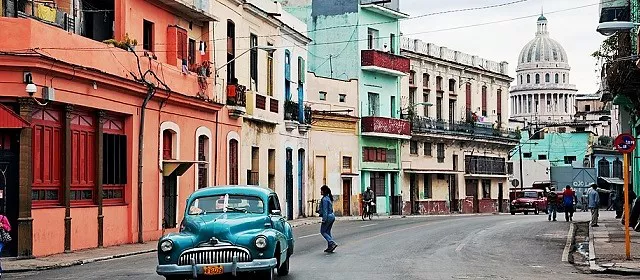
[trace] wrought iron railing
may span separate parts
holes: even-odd
[[[520,134],[516,131],[496,128],[491,125],[471,122],[448,122],[441,120],[437,120],[430,118],[415,116],[411,117],[404,114],[403,118],[409,120],[411,124],[412,133],[426,133],[433,132],[437,133],[442,132],[468,136],[484,136],[502,138],[516,140],[520,139]]]
[[[286,100],[284,106],[284,118],[285,120],[294,121],[299,121],[299,107],[298,103],[290,100]]]
[[[227,105],[236,106],[246,107],[246,87],[242,85],[227,85]]]

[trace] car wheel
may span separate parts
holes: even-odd
[[[265,270],[257,272],[258,279],[268,280],[272,280],[275,279],[274,270],[275,269],[268,269],[270,270]]]
[[[168,280],[183,280],[186,278],[179,276],[165,276],[165,279]]]
[[[289,274],[289,269],[290,257],[287,257],[286,261],[277,269],[277,272],[278,276],[285,276]]]
[[[537,205],[534,211],[534,214],[537,215],[539,215],[539,209],[537,207]]]
[[[516,213],[515,212],[511,212],[511,215],[515,215]]]
[[[528,215],[530,213],[526,211],[525,210],[524,215]]]

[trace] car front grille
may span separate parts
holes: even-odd
[[[210,248],[199,248],[188,250],[182,253],[179,259],[178,265],[191,265],[191,259],[195,260],[195,264],[206,264],[229,263],[233,262],[234,258],[237,257],[237,262],[248,262],[252,261],[250,253],[246,249],[238,247],[212,247]]]

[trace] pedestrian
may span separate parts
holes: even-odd
[[[598,227],[599,208],[600,200],[600,195],[597,189],[597,184],[592,184],[590,189],[589,189],[587,193],[588,199],[588,206],[591,211],[591,226],[594,227]]]
[[[331,191],[329,187],[324,184],[321,188],[322,200],[321,198],[320,214],[322,218],[322,222],[320,232],[327,242],[328,247],[323,252],[333,253],[337,247],[336,243],[333,239],[331,232],[332,227],[335,221],[335,216],[333,210],[333,197]]]
[[[563,193],[563,201],[565,212],[565,219],[567,222],[572,221],[573,216],[574,212],[574,205],[576,201],[575,194],[575,193],[568,184]]]
[[[556,192],[555,191],[555,187],[551,187],[547,195],[548,213],[548,220],[551,221],[553,215],[553,221],[556,221],[557,210],[558,200],[558,196]]]
[[[0,256],[2,252],[2,250],[6,244],[7,243],[11,241],[11,237],[10,234],[11,230],[11,226],[7,218],[4,214],[5,213],[0,213]],[[0,263],[0,278],[2,278],[2,268]]]
[[[582,206],[582,212],[587,212],[588,210],[588,200],[587,191],[583,191],[582,198],[581,196],[582,202],[581,200]]]
[[[610,193],[608,201],[608,206],[606,210],[607,211],[611,211],[613,210],[615,205],[614,204],[617,199],[617,192],[615,190]]]

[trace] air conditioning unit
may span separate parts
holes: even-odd
[[[55,101],[55,89],[52,87],[43,87],[42,90],[42,98],[47,101]]]

